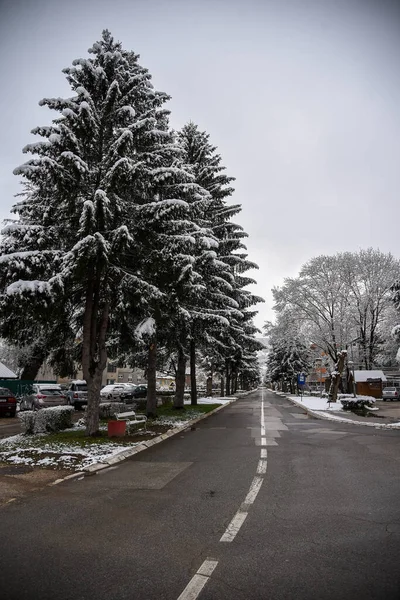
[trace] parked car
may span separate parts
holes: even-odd
[[[137,385],[134,391],[133,392],[133,398],[146,398],[147,396],[147,385],[141,384],[142,385]]]
[[[387,387],[383,389],[382,396],[384,401],[389,400],[399,400],[400,396],[399,389],[395,387]]]
[[[15,395],[7,388],[0,388],[0,416],[4,416],[8,414],[11,417],[15,417],[16,413],[17,401]]]
[[[55,384],[33,384],[31,393],[22,397],[20,404],[20,410],[35,410],[48,407],[64,405],[67,404],[67,396],[62,391],[59,385]]]
[[[67,403],[72,406],[77,410],[81,408],[82,406],[87,405],[87,385],[86,381],[82,380],[73,380],[70,384],[67,393]]]
[[[100,397],[103,401],[105,399],[107,400],[116,401],[120,400],[122,395],[126,390],[126,386],[122,383],[111,383],[110,385],[106,385],[100,392]]]

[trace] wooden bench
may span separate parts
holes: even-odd
[[[145,431],[147,426],[147,417],[144,415],[138,415],[133,411],[127,411],[129,412],[124,412],[116,414],[116,419],[119,421],[125,421],[129,432],[130,426],[141,424],[139,425],[144,425]]]

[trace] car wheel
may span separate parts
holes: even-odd
[[[31,410],[34,411],[36,410],[36,408],[34,403],[32,400],[31,406]]]

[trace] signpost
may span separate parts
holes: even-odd
[[[300,394],[301,399],[302,398],[303,392],[303,387],[305,384],[306,377],[304,373],[301,373],[297,375],[297,383]]]

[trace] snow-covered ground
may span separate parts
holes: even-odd
[[[330,406],[328,405],[327,398],[305,396],[301,397],[296,395],[289,395],[285,394],[286,397],[307,408],[312,409],[310,410],[325,411],[332,413],[337,412],[344,413],[341,402],[331,403]]]

